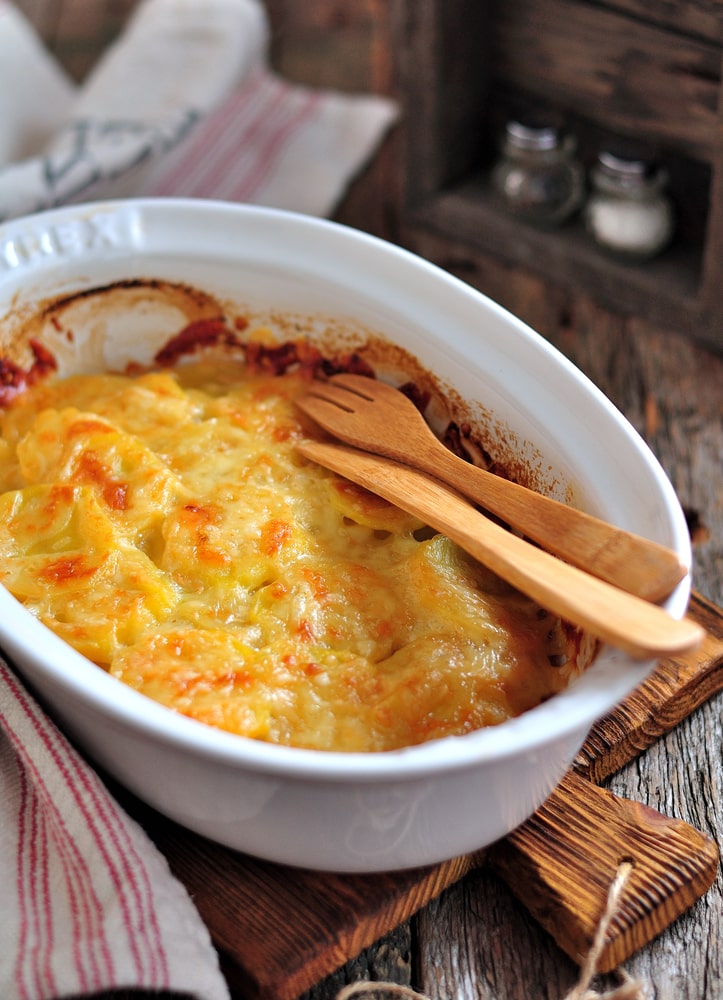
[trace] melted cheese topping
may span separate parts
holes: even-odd
[[[562,689],[579,667],[561,624],[408,514],[299,456],[294,443],[316,433],[292,403],[307,385],[299,375],[259,375],[226,360],[131,376],[107,374],[44,382],[24,392],[2,416],[0,464],[0,579],[33,613],[72,646],[120,680],[174,710],[207,724],[257,739],[322,750],[381,751],[501,723]]]

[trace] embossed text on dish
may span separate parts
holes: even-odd
[[[121,218],[118,213],[108,212],[55,224],[45,229],[26,229],[16,233],[9,239],[0,242],[0,271],[8,271],[36,263],[42,258],[73,256],[90,251],[97,251],[120,245],[123,235],[119,223]]]

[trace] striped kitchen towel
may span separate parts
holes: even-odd
[[[165,860],[139,826],[119,807],[97,775],[52,723],[7,664],[0,659],[0,941],[0,997],[4,1000],[53,1000],[94,995],[102,991],[124,989],[171,992],[201,1000],[227,1000],[229,995],[207,930],[184,887],[172,875]]]
[[[331,216],[353,178],[370,159],[397,116],[397,106],[385,96],[316,90],[289,83],[271,70],[268,63],[269,30],[265,7],[257,0],[141,0],[121,37],[109,48],[85,82],[76,88],[52,61],[10,0],[0,0],[0,115],[4,95],[12,94],[11,108],[0,126],[0,220],[70,203],[131,196],[184,196],[248,202],[320,216]]]

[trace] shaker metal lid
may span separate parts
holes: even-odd
[[[632,143],[618,140],[609,144],[598,153],[597,160],[597,169],[611,180],[623,186],[635,187],[644,185],[654,180],[660,172],[658,163],[652,152]]]
[[[507,123],[505,131],[508,142],[518,149],[526,151],[549,151],[557,148],[560,142],[560,132],[557,126],[549,122],[529,120],[524,120],[520,118],[514,118]]]

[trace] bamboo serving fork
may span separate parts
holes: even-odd
[[[302,455],[352,480],[425,521],[430,527],[442,532],[501,577],[552,612],[640,660],[682,654],[698,645],[706,633],[688,617],[678,621],[648,598],[669,592],[685,571],[673,552],[585,515],[573,520],[573,528],[566,529],[565,515],[573,509],[551,500],[541,508],[547,516],[544,531],[527,531],[526,520],[535,526],[535,510],[540,495],[518,486],[511,503],[504,492],[492,493],[496,508],[487,500],[484,505],[552,550],[547,552],[501,527],[476,508],[460,492],[447,484],[451,478],[459,482],[458,461],[464,472],[481,471],[458,458],[453,464],[441,459],[441,452],[454,457],[434,436],[412,402],[396,390],[362,376],[334,376],[331,393],[324,382],[298,402],[301,409],[325,429],[356,446],[308,440],[297,445]],[[565,532],[579,526],[588,542],[583,555],[574,550],[576,566],[566,557]],[[652,582],[638,571],[632,585],[624,574],[625,561],[635,559],[637,551],[652,552],[645,563]],[[605,572],[615,583],[600,577],[598,561],[610,553]],[[427,444],[425,460],[417,461],[429,435],[441,451]],[[480,480],[484,486],[497,477],[485,472]],[[656,582],[658,572],[667,572],[665,587]],[[562,518],[557,531],[549,529],[556,515]],[[530,515],[522,509],[529,499],[533,509]],[[358,382],[367,395],[359,397]],[[514,516],[505,513],[507,503]],[[411,456],[418,467],[408,464]],[[388,455],[378,454],[383,446]]]

